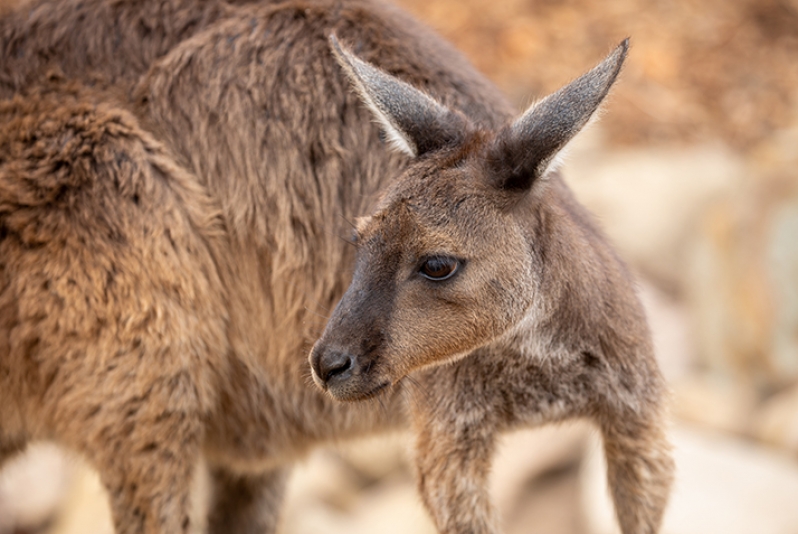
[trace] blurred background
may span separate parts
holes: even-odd
[[[575,140],[563,172],[578,196],[594,213],[638,275],[640,292],[651,322],[659,359],[672,389],[672,430],[677,466],[676,483],[663,534],[721,533],[798,534],[798,500],[798,0],[607,0],[400,0],[400,4],[453,42],[521,108],[592,67],[621,39],[632,36],[630,58],[599,122]],[[607,497],[598,439],[591,427],[576,423],[507,435],[496,460],[491,487],[507,533],[608,534],[617,531]],[[291,482],[281,533],[434,533],[415,491],[407,460],[408,436],[398,435],[319,451],[298,469]],[[49,445],[38,445],[0,476],[0,533],[95,534],[112,532],[105,497],[93,473]],[[200,476],[198,502],[208,492]]]

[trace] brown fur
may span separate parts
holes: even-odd
[[[0,19],[0,265],[0,463],[33,439],[51,439],[83,454],[96,466],[110,494],[117,533],[173,533],[188,529],[188,487],[201,456],[209,463],[217,493],[209,522],[211,532],[271,532],[275,528],[286,469],[316,443],[394,428],[409,418],[418,436],[417,464],[421,495],[442,533],[497,531],[485,484],[497,432],[572,417],[591,417],[603,431],[617,511],[625,533],[656,531],[667,496],[671,466],[662,429],[662,383],[652,356],[649,335],[627,272],[556,175],[519,200],[480,179],[490,168],[486,147],[513,115],[510,105],[454,51],[396,9],[367,1],[298,0],[225,3],[220,0],[68,0],[57,3],[36,0]],[[413,161],[390,151],[329,48],[328,35],[334,34],[360,57],[397,76],[468,119],[469,131],[453,138],[458,144]],[[371,298],[391,292],[390,314],[361,327],[341,319],[340,304],[316,348],[350,334],[366,348],[391,346],[374,366],[394,385],[380,392],[380,402],[340,403],[312,384],[306,356],[351,280],[356,248],[347,243],[350,219],[368,214],[379,192],[383,196],[372,216],[360,222],[356,282],[372,288]],[[417,254],[444,241],[492,261],[469,262],[507,306],[492,306],[459,290],[450,304],[423,301],[423,293],[398,291],[389,258],[369,253],[368,239],[382,237]],[[519,278],[535,296],[535,328],[515,325],[529,303],[510,298]],[[477,316],[470,327],[450,311]],[[460,352],[471,352],[450,365],[439,365]],[[351,398],[369,396],[360,388]]]

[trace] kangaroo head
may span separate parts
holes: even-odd
[[[540,261],[530,247],[528,227],[536,217],[539,203],[535,193],[566,143],[589,121],[615,81],[628,50],[626,40],[597,67],[531,107],[521,117],[495,132],[480,129],[462,114],[439,103],[430,96],[350,54],[332,37],[332,51],[366,105],[372,110],[394,146],[414,159],[403,174],[392,183],[371,215],[358,220],[356,232],[357,251],[354,278],[309,356],[315,382],[338,400],[360,400],[394,384],[413,371],[454,360],[493,341],[518,325],[539,299]]]

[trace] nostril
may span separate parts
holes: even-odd
[[[343,375],[352,369],[353,363],[353,357],[348,354],[335,351],[329,351],[320,357],[319,366],[319,376],[325,383],[334,377]]]

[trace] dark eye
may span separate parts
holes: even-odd
[[[440,281],[448,279],[456,273],[461,263],[457,259],[449,257],[443,257],[437,256],[426,259],[421,266],[419,271],[421,275],[428,279],[435,281]]]

